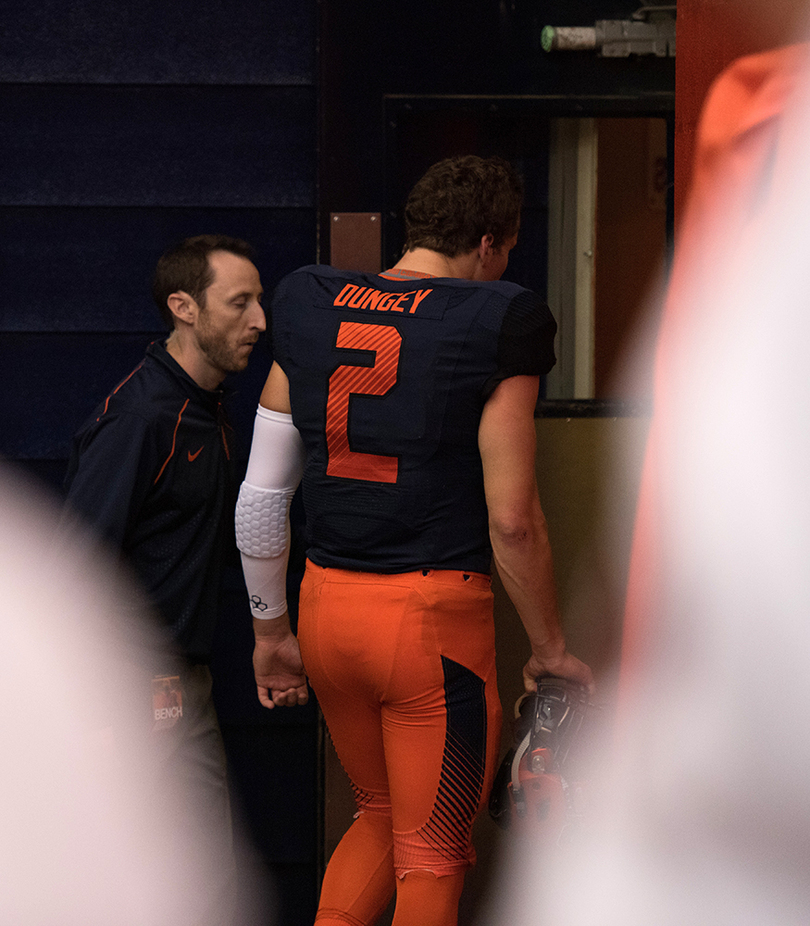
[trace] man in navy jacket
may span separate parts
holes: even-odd
[[[153,295],[170,332],[166,341],[151,343],[142,362],[112,391],[75,435],[67,479],[68,507],[82,516],[116,551],[140,581],[167,643],[153,658],[151,694],[144,691],[145,704],[151,699],[155,747],[165,754],[166,774],[191,776],[185,792],[191,814],[200,819],[210,844],[211,872],[201,873],[201,883],[211,895],[210,923],[228,922],[226,897],[232,895],[234,869],[224,751],[211,696],[211,677],[208,665],[216,620],[223,551],[231,533],[235,493],[231,462],[231,433],[223,412],[221,384],[228,373],[242,371],[265,324],[260,280],[249,244],[226,236],[204,235],[185,240],[161,256],[154,278]],[[133,603],[121,602],[122,620],[135,620]]]

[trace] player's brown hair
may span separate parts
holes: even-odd
[[[523,181],[508,161],[496,156],[484,159],[473,155],[445,159],[433,165],[413,187],[405,206],[406,250],[421,247],[436,251],[451,258],[467,253],[478,246],[483,236],[492,234],[494,247],[499,247],[518,231],[523,193]]]
[[[173,293],[181,291],[188,293],[201,307],[205,308],[205,294],[213,279],[213,273],[209,261],[209,255],[215,251],[226,251],[255,262],[255,252],[251,245],[240,239],[225,235],[214,235],[206,234],[187,238],[170,247],[159,259],[152,281],[152,295],[164,322],[171,331],[174,326],[174,317],[168,306],[168,297]]]

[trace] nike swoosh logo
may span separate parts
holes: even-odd
[[[188,461],[190,462],[194,462],[204,448],[203,444],[196,452],[192,454],[191,451],[187,451]]]

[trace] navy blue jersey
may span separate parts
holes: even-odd
[[[274,357],[289,378],[292,415],[307,450],[303,486],[310,558],[318,565],[385,573],[434,568],[489,572],[491,557],[478,430],[484,403],[500,381],[510,376],[546,374],[555,362],[553,342],[557,324],[538,295],[508,282],[479,283],[445,278],[392,279],[317,266],[303,268],[285,278],[274,293],[272,311]]]

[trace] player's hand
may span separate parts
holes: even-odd
[[[308,688],[297,639],[290,629],[287,614],[279,618],[265,621],[254,618],[255,645],[253,656],[253,663],[259,701],[266,708],[302,705],[308,702]]]
[[[589,694],[593,694],[595,687],[591,669],[584,663],[563,649],[562,651],[550,656],[539,656],[534,653],[523,668],[524,689],[530,693],[536,691],[536,680],[538,676],[547,675],[568,679],[579,683],[587,688]]]

